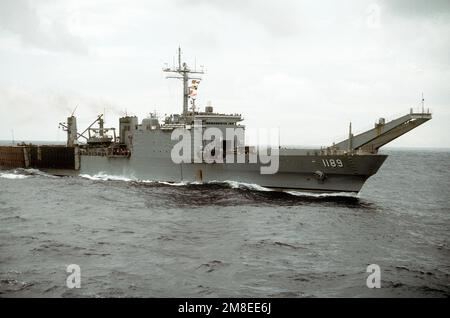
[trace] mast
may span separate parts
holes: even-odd
[[[183,82],[183,116],[186,117],[188,112],[189,90],[188,84],[190,79],[201,80],[201,78],[197,77],[190,76],[190,74],[204,74],[203,70],[199,71],[195,70],[191,70],[185,62],[181,63],[181,49],[179,46],[178,51],[178,67],[168,68],[163,69],[164,72],[181,74],[179,76],[175,75],[176,76],[167,76],[167,78],[172,78],[181,79]]]

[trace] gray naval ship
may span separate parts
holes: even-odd
[[[179,140],[172,137],[174,130],[189,132],[203,132],[210,128],[216,128],[224,134],[227,128],[246,129],[241,123],[244,118],[239,114],[227,114],[215,112],[212,106],[206,106],[203,112],[195,107],[196,89],[203,71],[191,70],[186,63],[181,63],[181,52],[179,49],[177,65],[163,70],[169,74],[168,78],[177,78],[183,82],[183,110],[181,114],[172,114],[160,120],[153,114],[139,122],[136,116],[126,116],[119,119],[119,131],[117,137],[115,128],[105,128],[102,114],[80,134],[77,130],[76,117],[72,114],[65,123],[59,123],[67,133],[67,145],[70,155],[53,155],[54,159],[66,157],[69,163],[61,165],[51,163],[46,166],[38,164],[45,149],[28,151],[28,160],[25,148],[25,166],[32,167],[29,152],[37,152],[36,167],[54,174],[63,175],[94,175],[101,174],[126,177],[138,180],[146,180],[170,182],[211,182],[234,181],[250,184],[255,184],[269,189],[324,193],[331,192],[359,192],[368,178],[376,173],[388,156],[378,153],[379,148],[432,118],[431,113],[424,110],[422,97],[422,110],[414,113],[412,109],[407,114],[388,122],[381,117],[374,128],[360,134],[354,135],[350,126],[348,138],[338,143],[317,149],[292,149],[277,147],[276,151],[271,151],[278,163],[277,173],[261,173],[261,167],[268,165],[256,155],[257,147],[246,145],[245,140],[235,143],[223,140],[222,149],[215,154],[214,149],[208,153],[225,158],[241,156],[241,162],[227,160],[211,163],[206,154],[204,141],[191,151],[191,158],[185,162],[174,162],[173,157],[173,150]]]

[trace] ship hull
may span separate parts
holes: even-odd
[[[211,164],[203,163],[188,163],[176,164],[172,162],[170,158],[112,158],[96,156],[81,156],[81,162],[79,174],[94,175],[100,174],[123,177],[132,179],[141,180],[172,182],[216,182],[233,181],[251,184],[256,184],[266,188],[277,190],[289,190],[313,192],[359,192],[368,178],[375,173],[383,163],[387,156],[383,155],[360,155],[356,156],[279,156],[280,167],[278,172],[274,174],[261,174],[261,164],[240,163]],[[328,161],[338,159],[343,163],[341,167],[332,167],[325,166]]]

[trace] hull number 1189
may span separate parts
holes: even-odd
[[[344,166],[342,160],[340,159],[322,159],[322,164],[323,162],[324,167],[328,167],[339,168]]]

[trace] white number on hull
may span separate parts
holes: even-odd
[[[325,168],[326,167],[340,168],[344,166],[342,160],[340,159],[322,159],[322,162]]]

